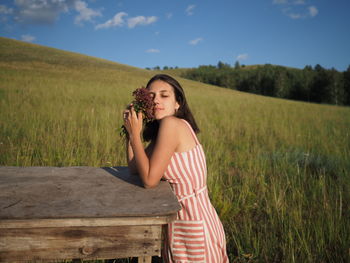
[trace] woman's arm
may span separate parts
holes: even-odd
[[[137,169],[134,157],[134,155],[130,142],[129,138],[126,138],[126,155],[128,167],[131,174],[137,174]]]
[[[125,142],[126,156],[126,160],[128,165],[129,171],[132,174],[136,174],[137,172],[136,164],[134,158],[134,154],[131,146],[129,137],[129,133],[127,132],[125,136]],[[130,110],[132,106],[132,104],[129,104],[125,110],[123,112],[123,116],[124,122],[128,117],[130,113]],[[126,129],[125,125],[124,126]]]
[[[127,136],[126,141],[126,155],[128,167],[131,174],[137,174],[138,172],[136,165],[136,164],[133,151],[129,138]],[[154,143],[152,142],[145,148],[145,152],[148,158],[150,158],[154,148]]]
[[[130,117],[125,121],[125,125],[129,133],[130,143],[132,148],[137,169],[139,175],[142,180],[145,187],[149,188],[157,186],[167,167],[173,154],[174,153],[179,142],[178,134],[176,131],[178,120],[174,117],[167,117],[161,120],[157,138],[152,155],[149,159],[144,149],[141,138],[142,120],[142,114],[137,114],[132,107]]]

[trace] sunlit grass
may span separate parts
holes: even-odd
[[[178,78],[185,89],[192,110],[201,129],[199,138],[206,152],[208,171],[208,184],[211,198],[225,226],[229,256],[232,262],[349,262],[350,236],[349,212],[350,190],[350,108],[296,102],[253,95],[215,87]],[[122,123],[121,112],[130,100],[132,90],[144,85],[155,72],[138,69],[102,60],[0,38],[0,165],[17,166],[115,166],[126,165],[123,142],[119,135],[119,129]]]

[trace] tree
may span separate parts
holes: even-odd
[[[234,68],[237,69],[241,68],[240,67],[240,64],[238,60],[235,62]]]
[[[350,105],[350,65],[349,65],[346,71],[343,72],[344,86],[344,93],[345,97],[344,101],[345,105]]]
[[[230,65],[226,63],[224,63],[220,61],[219,61],[217,65],[218,70],[219,69],[230,68]]]
[[[289,75],[289,85],[290,85],[289,89],[290,95],[289,93],[289,98],[296,100],[307,100],[307,89],[305,85],[302,85],[306,82],[304,81],[303,80],[303,72],[290,72]]]
[[[330,74],[322,67],[318,64],[315,67],[315,69],[316,73],[313,79],[310,92],[311,92],[311,101],[313,101],[319,103],[328,103],[330,102],[331,94],[331,89],[330,85],[331,83],[330,78]]]
[[[202,65],[197,68],[193,68],[182,73],[181,76],[187,78],[198,81],[232,89],[258,94],[282,98],[306,101],[310,102],[327,103],[339,105],[345,104],[350,106],[350,65],[346,72],[340,73],[334,69],[328,70],[318,64],[313,68],[307,64],[302,70],[267,64],[243,69],[244,65],[241,65],[237,70],[239,62],[237,61],[234,68],[220,61],[217,66],[209,65]]]
[[[312,66],[310,65],[306,65],[303,70],[308,71],[312,71]]]
[[[302,78],[303,84],[305,91],[305,97],[303,100],[310,102],[311,100],[311,94],[312,84],[314,77],[315,73],[316,74],[313,70],[311,66],[305,66],[305,67],[302,71]]]
[[[260,94],[270,96],[275,96],[275,77],[273,65],[267,64],[262,67],[257,69],[259,73],[260,79],[258,86],[260,89]]]
[[[328,73],[329,74],[330,82],[330,95],[329,102],[332,104],[339,105],[343,105],[345,101],[345,100],[344,79],[343,74],[339,73],[336,69],[332,68]]]
[[[324,69],[320,64],[316,64],[314,68],[315,71],[318,72],[324,71]]]
[[[276,71],[274,79],[275,92],[275,96],[281,98],[289,98],[289,85],[288,87],[289,77],[288,72],[285,68],[281,67],[279,67]]]

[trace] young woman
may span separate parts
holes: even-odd
[[[145,150],[142,143],[141,135],[143,128],[143,117],[141,113],[137,114],[131,105],[124,112],[124,125],[128,131],[127,146],[127,155],[130,171],[139,174],[145,188],[156,187],[162,178],[169,182],[182,207],[178,213],[175,221],[168,225],[167,239],[163,249],[162,257],[165,262],[202,262],[215,263],[228,262],[224,229],[220,220],[209,199],[206,182],[207,170],[203,149],[196,136],[199,130],[187,103],[183,89],[175,79],[167,75],[159,74],[150,79],[146,87],[152,95],[155,105],[155,121],[148,123],[144,128],[143,135],[144,141],[151,141]]]

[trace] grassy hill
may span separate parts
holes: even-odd
[[[227,247],[231,261],[242,262],[349,262],[350,227],[349,223],[350,179],[350,108],[297,102],[254,95],[177,78],[185,89],[189,103],[201,130],[199,138],[206,152],[208,168],[208,185],[211,198],[224,224],[227,240]],[[131,92],[146,83],[156,72],[137,68],[83,55],[4,38],[0,38],[0,165],[29,166],[70,166],[74,165],[103,166],[125,165],[124,144],[119,135],[119,128],[122,124],[121,113],[125,106],[131,99]]]

